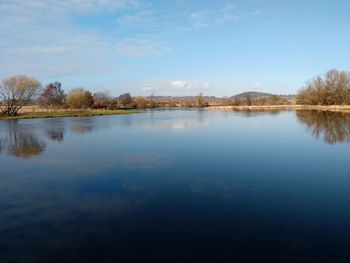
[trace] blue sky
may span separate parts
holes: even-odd
[[[206,95],[229,96],[248,90],[273,92],[279,94],[295,93],[303,85],[306,80],[317,74],[321,74],[332,68],[350,70],[350,1],[343,0],[325,1],[316,1],[238,0],[234,1],[176,0],[150,1],[132,0],[0,0],[0,79],[16,74],[26,74],[40,79],[44,83],[59,80],[67,91],[76,87],[84,87],[93,91],[108,90],[115,96],[127,91],[135,95],[195,95],[203,91]]]

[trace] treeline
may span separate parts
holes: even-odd
[[[18,75],[3,80],[0,86],[0,114],[8,116],[16,116],[20,110],[24,106],[30,103],[46,108],[65,109],[104,109],[108,110],[141,108],[174,107],[180,106],[191,107],[206,107],[208,104],[201,93],[194,101],[179,104],[171,101],[167,102],[157,102],[152,96],[148,97],[133,97],[128,93],[121,94],[119,97],[112,97],[108,91],[101,91],[93,93],[86,89],[82,88],[77,88],[67,93],[64,91],[60,82],[49,83],[44,88],[41,83],[34,78],[22,75]]]
[[[258,106],[277,105],[286,105],[291,103],[286,99],[280,96],[276,95],[272,95],[264,97],[258,98],[252,98],[252,96],[248,95],[242,98],[236,98],[230,99],[229,104],[229,105],[236,106]]]
[[[334,69],[329,71],[323,76],[317,76],[311,80],[306,83],[306,86],[299,91],[296,98],[296,103],[303,105],[350,105],[350,73],[345,71],[339,71]]]
[[[202,93],[190,100],[186,101],[157,101],[153,96],[147,97],[133,97],[128,93],[121,94],[119,97],[112,97],[108,91],[101,91],[93,93],[86,89],[82,88],[78,88],[66,93],[59,82],[50,83],[44,86],[37,79],[22,75],[18,75],[3,80],[0,86],[0,114],[10,116],[16,116],[22,107],[31,103],[37,104],[46,108],[79,109],[104,109],[108,110],[119,109],[170,107],[205,107],[209,106],[208,97],[204,97]],[[306,86],[299,91],[296,97],[295,103],[303,105],[350,105],[350,73],[344,71],[330,70],[323,76],[317,76],[313,79],[307,82]],[[239,96],[223,99],[215,104],[231,106],[247,106],[282,105],[291,104],[292,102],[284,96],[271,95],[261,96],[252,96],[249,92],[243,96]]]
[[[147,108],[151,108],[159,106],[151,99],[147,99],[142,97],[138,97],[134,98],[128,93],[121,94],[119,97],[112,97],[108,91],[100,91],[95,93],[91,93],[90,91],[83,88],[78,88],[74,89],[67,94],[63,91],[61,83],[55,82],[47,85],[36,101],[40,106],[45,107],[59,108],[84,109],[107,109],[111,110],[116,109]]]
[[[279,105],[287,105],[292,103],[284,97],[276,95],[272,95],[264,96],[256,98],[255,97],[248,94],[247,95],[240,97],[225,98],[222,103],[225,106],[258,106]]]
[[[160,102],[153,98],[153,96],[147,97],[140,97],[142,96],[133,97],[128,93],[121,94],[119,97],[112,97],[108,91],[100,91],[92,94],[91,92],[82,88],[78,88],[71,91],[66,95],[65,94],[61,87],[61,83],[57,82],[48,84],[38,99],[38,103],[43,107],[67,107],[75,109],[84,109],[88,108],[97,109],[131,109],[135,108],[142,109],[164,107],[175,107],[179,106],[184,107],[204,107],[208,106],[208,102],[205,101],[203,94],[199,94],[194,101],[179,103],[170,101],[164,102]]]

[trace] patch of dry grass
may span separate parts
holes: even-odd
[[[132,114],[142,112],[135,110],[77,110],[79,109],[74,110],[70,109],[45,109],[38,106],[25,106],[19,112],[18,116],[10,116],[12,117],[4,116],[0,116],[0,120],[22,119],[43,118],[48,118],[71,117],[92,116],[113,115],[128,114]]]
[[[328,106],[314,105],[316,106],[310,105],[297,105],[291,104],[293,105],[265,105],[259,106],[255,105],[249,106],[212,106],[208,108],[210,109],[231,110],[243,110],[241,111],[248,110],[254,111],[273,110],[311,110],[328,111],[349,112],[350,112],[350,105],[332,105]]]

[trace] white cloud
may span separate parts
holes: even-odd
[[[212,13],[207,11],[198,11],[200,12],[195,12],[190,14],[189,16],[189,20],[191,24],[192,24],[196,27],[206,27],[210,25],[212,21]]]
[[[206,82],[201,82],[181,80],[164,80],[158,79],[160,80],[153,80],[144,82],[141,86],[141,91],[147,96],[150,92],[159,95],[165,95],[163,96],[172,95],[198,95],[198,93],[203,92],[209,91],[211,89],[211,85]]]
[[[147,92],[155,92],[156,89],[150,84],[148,83],[144,83],[141,89],[142,91]]]
[[[205,10],[194,12],[190,14],[188,19],[191,24],[196,27],[206,27],[224,25],[222,24],[231,23],[240,20],[244,20],[254,16],[258,15],[263,11],[257,10],[250,12],[240,12],[231,5],[227,5],[227,6],[220,10],[216,11],[211,11]]]
[[[125,56],[140,57],[160,55],[170,51],[170,48],[164,42],[149,38],[146,38],[141,37],[137,38],[126,38],[120,41],[117,45],[117,50],[120,54]]]
[[[124,9],[130,9],[139,8],[143,6],[142,1],[132,0],[59,0],[61,1],[53,0],[3,0],[0,4],[0,11],[6,11],[11,13],[15,12],[19,12],[26,16],[26,14],[36,14],[41,17],[45,16],[48,18],[53,14],[60,15],[70,13],[89,14],[93,13],[108,12],[113,12]],[[37,17],[33,17],[34,20]]]
[[[143,5],[142,1],[130,0],[11,0],[0,0],[0,79],[15,74],[26,74],[41,78],[51,78],[80,73],[89,74],[94,74],[101,71],[105,72],[109,66],[107,62],[112,60],[113,56],[117,56],[116,40],[96,29],[81,27],[74,22],[73,15],[93,15],[99,13],[108,13],[126,10],[139,10]],[[126,52],[143,55],[161,54],[166,49],[164,43],[154,40],[139,40],[128,48],[123,48]],[[139,47],[139,52],[134,51]],[[119,44],[129,44],[123,42]],[[122,49],[121,45],[117,46]]]
[[[142,6],[142,2],[135,0],[70,0],[66,3],[73,7],[77,11],[83,13],[93,13],[107,11],[107,12],[111,12],[122,9],[138,8]]]
[[[209,89],[210,85],[209,83],[201,83],[188,81],[180,80],[176,80],[171,82],[171,87],[173,90],[180,91],[205,91],[205,90]]]
[[[153,16],[153,12],[149,10],[143,10],[133,14],[127,14],[122,16],[118,19],[118,23],[121,25],[127,26],[145,27],[149,27],[154,25]]]
[[[19,32],[4,38],[0,45],[0,74],[4,77],[14,74],[26,74],[33,75],[39,78],[48,78],[63,75],[84,72],[89,72],[91,73],[96,71],[96,67],[102,59],[106,57],[111,48],[109,43],[98,34],[94,32],[83,32],[67,25],[63,31],[58,25],[47,27],[33,27],[22,34]],[[94,63],[89,62],[93,59]]]
[[[157,56],[172,51],[167,42],[160,40],[166,35],[172,35],[175,30],[169,30],[169,24],[175,28],[176,22],[167,14],[161,14],[157,18],[151,8],[141,0],[26,0],[0,0],[0,79],[15,74],[25,74],[32,75],[38,78],[44,78],[62,77],[73,74],[83,74],[88,75],[105,73],[112,68],[119,55],[137,57]],[[238,19],[244,19],[255,14],[253,13],[235,13],[232,7],[228,6],[218,12],[210,11],[203,11],[191,14],[189,19],[194,26],[204,26],[217,25]],[[207,83],[199,83],[194,81],[174,80],[167,80],[162,82],[143,87],[143,91],[186,92],[196,92],[208,89],[211,86]],[[100,30],[96,27],[83,27],[76,24],[76,17],[100,14],[117,14],[122,16],[118,19],[119,27],[114,31],[106,33],[106,29]],[[117,31],[120,27],[135,26],[139,27],[147,25],[142,29],[143,35],[138,34],[127,38],[123,38],[123,30]],[[152,29],[147,34],[143,32],[147,29]],[[155,23],[161,19],[163,23]],[[120,12],[127,10],[127,14]],[[166,33],[161,31],[166,28]]]

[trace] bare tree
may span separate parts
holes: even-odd
[[[2,114],[10,116],[16,116],[21,108],[29,103],[37,93],[41,87],[41,83],[37,80],[33,78],[22,75],[17,75],[19,76],[14,76],[3,80],[2,85],[0,85],[0,101],[5,105],[0,108]]]
[[[299,91],[296,99],[298,104],[323,105],[341,105],[350,104],[350,74],[349,72],[334,70],[334,69],[327,72],[324,76],[317,76],[312,80],[307,82],[305,87]]]
[[[122,94],[119,96],[119,100],[121,104],[125,107],[130,106],[133,102],[133,100],[130,94],[131,93],[123,93],[125,94]]]
[[[57,82],[53,82],[55,83],[50,83],[46,86],[39,99],[40,104],[45,107],[50,106],[62,106],[64,105],[66,96],[62,88],[62,87],[61,83]]]
[[[110,96],[108,91],[103,91],[105,92],[98,92],[93,94],[93,108],[97,109],[98,108],[111,108],[112,104],[111,102],[112,102],[111,96]]]
[[[197,97],[197,106],[200,107],[206,107],[208,106],[208,102],[205,101],[203,93],[201,91]]]

